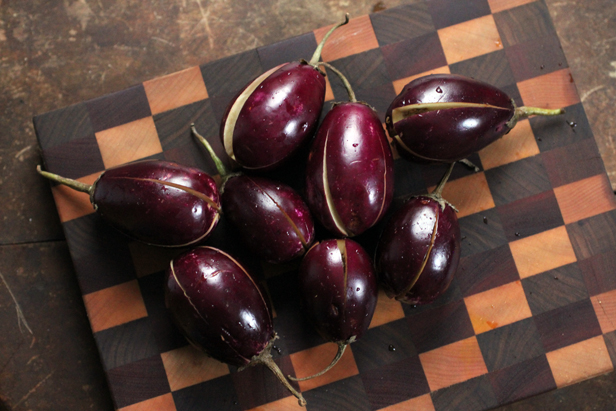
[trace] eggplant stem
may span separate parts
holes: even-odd
[[[336,342],[338,346],[338,350],[336,355],[328,366],[324,369],[317,373],[313,375],[301,378],[296,378],[290,375],[289,374],[288,378],[293,381],[304,381],[318,377],[324,374],[336,365],[337,363],[342,357],[349,343],[355,341],[356,336],[352,336],[349,340],[345,341],[340,341]]]
[[[271,341],[264,351],[259,355],[253,358],[250,364],[251,365],[263,364],[272,371],[272,372],[278,379],[298,400],[299,406],[306,407],[306,401],[300,392],[297,391],[289,382],[273,359],[271,355]]]
[[[85,193],[92,195],[94,185],[83,183],[76,180],[64,177],[42,170],[41,166],[37,164],[37,172],[44,177],[48,179],[67,186],[77,191]]]
[[[319,44],[316,49],[311,59],[308,64],[316,68],[319,61],[321,57],[322,50],[327,40],[334,31],[341,26],[346,25],[349,21],[349,14],[346,12],[344,21],[335,25],[328,31]]]
[[[341,80],[349,96],[350,103],[351,102],[357,102],[355,94],[348,80],[343,74],[343,73],[336,68],[330,64],[326,62],[321,62],[317,64],[319,65],[317,66],[324,66],[333,71]]]
[[[520,107],[516,107],[515,111],[515,115],[518,120],[527,118],[533,115],[550,116],[559,115],[565,113],[565,110],[561,108],[557,109],[549,109],[534,107],[529,107],[524,106]]]
[[[450,176],[455,165],[455,161],[451,163],[447,171],[432,194],[433,195],[440,197],[442,197],[442,192],[446,183],[448,180]]]
[[[469,160],[467,159],[458,160],[458,162],[459,162],[475,172],[479,172],[481,171],[479,167]]]
[[[203,136],[198,133],[195,127],[194,122],[191,125],[191,130],[192,132],[207,150],[212,160],[213,161],[218,172],[223,179],[229,174],[229,172],[224,164],[216,154],[211,145]]]

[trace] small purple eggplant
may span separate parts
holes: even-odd
[[[460,229],[455,208],[441,197],[441,193],[455,163],[453,163],[433,193],[411,198],[392,216],[381,235],[376,251],[375,264],[378,275],[388,296],[409,304],[427,304],[433,301],[448,288],[457,269],[460,257]]]
[[[266,178],[230,173],[217,156],[208,141],[196,131],[193,124],[192,131],[208,151],[222,178],[221,191],[222,208],[225,215],[238,230],[244,242],[256,256],[272,263],[284,263],[301,256],[309,249],[315,238],[315,227],[310,211],[300,195],[289,186]]]
[[[357,102],[354,94],[346,78],[337,69],[327,64],[323,64],[338,74],[343,81],[349,93],[350,101],[335,104],[325,117],[317,133],[309,155],[306,174],[306,198],[310,209],[323,226],[336,235],[344,237],[351,237],[361,234],[379,221],[388,209],[393,198],[394,184],[393,158],[383,126],[374,109],[362,102]]]
[[[256,170],[270,170],[280,165],[301,147],[305,141],[314,134],[324,102],[326,86],[325,78],[318,68],[318,62],[325,42],[334,30],[348,22],[348,14],[345,21],[333,27],[322,40],[310,61],[291,62],[272,68],[252,81],[231,101],[221,122],[220,133],[221,140],[229,157],[244,168]]]
[[[514,101],[505,93],[492,85],[459,75],[438,74],[425,76],[414,80],[407,84],[391,104],[386,114],[386,124],[390,137],[394,140],[400,155],[408,160],[422,162],[440,162],[451,163],[465,158],[485,147],[509,132],[516,124],[518,120],[534,115],[556,115],[564,113],[564,109],[546,109],[530,107],[516,107]]]
[[[199,247],[178,256],[170,262],[165,285],[165,301],[174,321],[190,343],[218,361],[239,367],[241,370],[249,366],[260,364],[267,366],[296,398],[303,407],[306,403],[302,395],[291,386],[271,357],[272,342],[278,337],[273,329],[273,322],[271,310],[262,290],[242,265],[229,255],[213,247]]]
[[[306,380],[323,374],[334,366],[342,356],[347,345],[361,338],[368,328],[376,308],[378,287],[371,259],[359,244],[349,239],[325,240],[313,246],[303,258],[299,271],[301,301],[304,312],[322,336],[327,340],[338,344],[338,352],[331,364],[318,374],[300,379]]]
[[[93,185],[89,185],[44,171],[38,166],[37,171],[45,177],[79,191],[89,193],[91,203],[100,216],[118,230],[130,237],[152,245],[171,247],[181,247],[197,243],[206,239],[217,225],[220,217],[220,196],[214,179],[201,170],[165,161],[153,160],[145,160],[108,169],[101,174]]]

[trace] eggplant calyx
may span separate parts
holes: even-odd
[[[348,345],[356,341],[356,336],[351,336],[348,340],[342,341],[337,341],[336,343],[338,346],[338,350],[335,356],[328,366],[322,370],[315,374],[310,376],[299,378],[294,377],[290,375],[287,376],[290,380],[295,381],[304,381],[318,377],[326,373],[337,364],[342,357]]]
[[[459,108],[486,108],[500,110],[510,110],[509,108],[480,103],[452,102],[438,102],[434,103],[423,103],[411,104],[395,108],[392,110],[391,119],[392,123],[394,124],[411,116],[433,111],[454,109]]]
[[[328,31],[319,44],[316,49],[311,59],[308,64],[318,69],[318,63],[321,57],[321,54],[326,41],[336,29],[342,26],[347,24],[349,21],[349,15],[347,12],[345,15],[345,20],[335,25]]]
[[[238,369],[239,372],[250,366],[254,366],[260,364],[265,365],[278,379],[298,400],[299,406],[306,407],[306,401],[300,392],[297,391],[289,382],[273,359],[271,353],[272,345],[273,341],[277,339],[278,335],[274,332],[274,337],[270,340],[264,350],[260,354],[253,356],[248,364]]]

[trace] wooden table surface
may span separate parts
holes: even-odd
[[[232,3],[200,0],[157,1],[146,4],[136,1],[39,1],[21,2],[0,0],[0,79],[3,96],[0,100],[0,196],[2,202],[0,217],[0,328],[4,331],[0,336],[0,410],[94,409],[110,411],[113,407],[49,186],[34,173],[35,165],[41,161],[32,125],[34,115],[107,94],[156,77],[295,36],[332,23],[345,11],[357,16],[411,2],[398,1],[372,2],[284,2],[257,4],[241,1]],[[547,4],[613,186],[616,182],[616,152],[613,133],[615,121],[611,116],[616,86],[616,4],[610,0],[547,0]],[[616,376],[612,373],[501,408],[511,410],[561,409],[566,410],[613,409]]]

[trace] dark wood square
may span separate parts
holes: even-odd
[[[251,409],[292,395],[278,380],[276,377],[266,366],[259,365],[257,366],[249,367],[239,372],[235,372],[231,374],[241,409]],[[294,373],[290,357],[286,356],[274,360],[285,376]],[[297,390],[299,385],[292,382]]]
[[[551,189],[549,178],[541,157],[539,156],[533,156],[511,163],[485,171],[485,175],[495,204],[499,206],[541,193]]]
[[[391,80],[396,80],[419,74],[440,67],[446,66],[447,62],[437,33],[433,32],[414,38],[383,46],[381,48]],[[420,59],[416,56],[423,56]]]
[[[498,50],[496,51],[456,63],[450,65],[450,70],[452,74],[457,74],[473,78],[477,80],[485,82],[499,88],[515,84],[516,81],[510,68],[508,60],[504,50]]]
[[[548,9],[544,1],[535,1],[530,3],[494,14],[494,18],[504,46],[511,46],[520,43],[552,36],[556,34]]]
[[[144,87],[140,84],[127,89],[88,101],[85,104],[89,113],[94,132],[97,132],[108,129],[150,116],[151,112]]]
[[[417,351],[412,341],[412,337],[406,319],[403,318],[398,320],[370,329],[364,334],[364,336],[350,346],[352,350],[356,365],[361,373],[417,355]]]
[[[553,72],[568,67],[559,39],[554,35],[519,43],[505,49],[505,50],[515,81],[519,82]]]
[[[354,376],[323,386],[319,387],[303,393],[303,395],[307,402],[306,411],[313,411],[344,410],[372,411],[360,376]]]
[[[439,29],[457,24],[491,14],[490,7],[487,0],[467,0],[463,2],[456,0],[430,0],[428,5],[435,27]]]
[[[581,103],[564,108],[566,111],[563,115],[555,116],[533,116],[529,121],[539,148],[542,153],[556,148],[570,145],[580,141],[593,138],[593,133],[586,117],[585,112]]]
[[[240,406],[237,394],[233,384],[232,375],[226,375],[173,392],[173,397],[177,410],[182,411],[203,410],[205,405],[206,409],[225,411],[241,411],[242,407]]]
[[[148,318],[146,317],[98,332],[94,335],[101,355],[103,364],[106,370],[111,369],[138,361],[159,354],[158,346],[156,342],[155,335]]]
[[[50,172],[69,178],[75,179],[99,172],[102,172],[105,168],[98,144],[94,134],[81,138],[75,139],[62,145],[57,145],[49,148],[43,151],[43,155],[45,159],[45,169]]]
[[[154,356],[115,368],[107,371],[108,383],[113,396],[116,408],[120,408],[165,394],[171,392],[160,354]]]
[[[537,357],[512,365],[508,367],[489,374],[489,378],[491,382],[498,400],[499,404],[506,404],[544,392],[555,389],[556,385],[549,364],[545,355]]]
[[[377,48],[331,62],[331,65],[337,68],[347,78],[355,92],[372,89],[391,83],[381,49]],[[329,69],[327,73],[336,101],[348,101],[349,99],[347,92],[338,76]]]
[[[136,275],[132,263],[132,258],[128,249],[128,239],[107,224],[95,213],[63,223],[64,232],[70,249],[78,280],[83,294],[97,291],[135,279]]]
[[[385,123],[385,114],[391,102],[397,96],[391,82],[389,82],[370,89],[365,89],[359,90],[355,93],[358,101],[363,101],[367,103],[376,110],[381,123]]]
[[[70,142],[70,141],[92,135],[94,132],[85,103],[79,103],[67,107],[39,115],[34,117],[33,121],[40,147],[44,150]]]
[[[165,305],[164,292],[164,284],[166,277],[166,273],[162,271],[138,279],[142,297],[148,314],[148,319],[150,326],[158,347],[158,352],[162,353],[176,349],[187,345],[187,341],[175,325],[171,316]]]
[[[465,339],[474,335],[474,331],[466,307],[463,300],[458,300],[433,309],[428,309],[416,315],[407,316],[407,320],[414,345],[417,349],[418,353],[426,352],[451,343]]]
[[[394,182],[394,190],[396,199],[405,198],[411,195],[417,195],[427,193],[425,184],[423,180],[423,175],[422,166],[420,165],[409,162],[403,159],[399,159],[394,162],[394,173],[395,177]],[[396,209],[394,203],[399,203],[396,205],[401,205],[402,201],[394,201],[390,207],[391,210]]]
[[[158,114],[153,117],[159,139],[162,147],[164,151],[174,148],[183,146],[190,142],[197,141],[191,132],[190,126],[193,122],[198,132],[205,137],[214,137],[218,140],[218,128],[213,111],[210,105],[209,99],[206,99]]]
[[[496,209],[493,208],[488,210],[470,215],[459,219],[461,231],[461,256],[464,257],[496,248],[507,243],[507,239],[503,229],[503,225]]]
[[[436,187],[449,168],[449,164],[438,164],[433,164],[421,165],[422,174],[427,187]],[[448,180],[450,182],[466,176],[472,175],[477,173],[474,167],[470,167],[464,164],[459,163],[454,167]],[[478,153],[474,153],[467,158],[473,165],[479,168],[479,172],[483,171],[483,166]]]
[[[426,2],[419,2],[385,10],[371,15],[370,18],[379,46],[382,46],[421,36],[435,31],[431,16]]]
[[[235,94],[245,87],[249,82],[263,73],[263,71],[257,50],[251,50],[202,65],[201,70],[208,94],[210,98],[227,94]]]
[[[281,338],[276,341],[276,345],[280,347],[285,353],[290,354],[314,347],[326,342],[317,332],[314,327],[303,314],[299,305],[300,297],[296,275],[281,275],[268,279],[267,284],[270,295],[275,304],[274,308],[277,314],[274,320],[274,328]]]
[[[542,343],[546,352],[552,351],[602,334],[601,329],[592,305],[589,299],[585,299],[535,316],[534,320],[540,335]]]
[[[600,294],[616,289],[616,248],[603,253],[594,255],[591,257],[577,262],[582,273],[586,287],[590,296],[594,296]]]
[[[555,149],[550,151],[544,152],[541,155],[553,187],[557,187],[586,178],[605,173],[605,168],[595,141],[592,139],[587,139],[567,146]]]
[[[524,198],[504,205],[496,208],[503,224],[503,229],[508,241],[513,241],[530,236],[564,225],[564,223],[557,200],[552,189],[533,196]]]
[[[609,212],[592,217],[567,225],[567,230],[576,255],[579,260],[585,259],[597,254],[608,252],[616,248],[616,232],[606,229],[606,227],[616,227],[616,209]]]
[[[538,331],[532,318],[528,318],[478,335],[477,339],[480,347],[487,367],[490,372],[508,367],[517,363],[545,354],[543,347],[541,343]]]
[[[604,339],[612,362],[615,366],[616,368],[616,331],[615,331],[605,334],[604,335]]]
[[[460,289],[464,297],[483,292],[514,281],[519,280],[519,275],[509,246],[507,244],[479,253],[474,254],[461,258],[460,264],[454,280]]]
[[[431,394],[434,407],[436,411],[447,411],[451,410],[462,411],[470,411],[490,409],[498,405],[498,403],[491,384],[486,374],[464,382],[447,387],[436,391]]]
[[[547,272],[523,279],[522,282],[528,303],[533,315],[537,315],[575,302],[587,299],[589,296],[585,286],[583,276],[581,271],[577,264],[573,263]]]
[[[317,43],[313,32],[304,34],[270,45],[268,45],[258,48],[257,51],[261,64],[262,69],[266,71],[279,65],[295,61],[305,60],[309,61],[317,47]]]
[[[361,379],[373,410],[383,408],[430,392],[427,380],[418,356],[414,356],[398,362],[386,365],[361,374]]]

